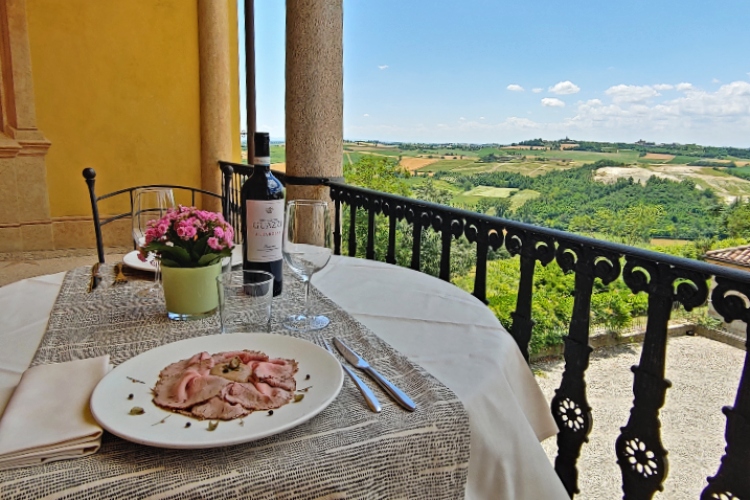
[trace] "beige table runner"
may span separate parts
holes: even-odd
[[[327,338],[338,336],[350,342],[384,374],[407,391],[418,404],[418,411],[409,414],[396,405],[374,383],[370,383],[384,406],[381,415],[368,411],[359,393],[347,378],[340,396],[320,415],[296,428],[263,440],[236,446],[206,450],[163,450],[133,444],[105,433],[101,450],[92,457],[0,473],[0,498],[67,498],[108,499],[156,498],[463,498],[469,457],[469,424],[463,405],[449,389],[385,343],[315,289],[312,298],[333,322],[321,333]],[[173,322],[167,319],[161,301],[134,297],[131,284],[105,287],[87,295],[88,268],[79,268],[67,274],[52,312],[47,331],[32,364],[59,362],[108,354],[115,365],[147,350],[180,339],[219,333],[218,316],[190,322]],[[300,283],[287,274],[284,295],[274,300],[273,334],[292,334],[277,324],[287,313],[300,307],[303,290]],[[294,333],[298,337],[311,339],[311,335]],[[103,274],[108,276],[112,268],[104,267]]]

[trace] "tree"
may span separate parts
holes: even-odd
[[[731,237],[750,237],[750,202],[744,203],[740,200],[739,202],[734,204],[730,207],[726,216],[726,227],[727,231]]]

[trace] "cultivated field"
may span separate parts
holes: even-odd
[[[533,177],[543,175],[551,171],[574,168],[601,160],[608,160],[626,165],[615,167],[604,167],[597,170],[595,179],[601,182],[613,183],[620,178],[633,178],[634,181],[644,183],[652,176],[678,181],[689,179],[695,183],[697,189],[712,189],[728,203],[740,197],[750,198],[750,181],[729,175],[723,168],[687,166],[700,158],[656,153],[648,153],[641,157],[635,149],[614,149],[610,152],[575,151],[570,149],[556,150],[530,146],[465,148],[420,148],[402,149],[394,145],[364,142],[345,142],[343,160],[345,164],[355,164],[361,157],[370,155],[391,158],[414,176],[407,181],[414,187],[421,185],[436,172],[453,172],[464,175],[488,172],[512,172]],[[435,187],[451,192],[455,202],[471,205],[484,198],[510,198],[514,209],[539,195],[537,191],[479,186],[467,192],[448,180],[433,180]],[[285,147],[274,143],[271,148],[273,168],[281,170],[285,167]],[[750,161],[729,158],[710,160],[714,164],[733,162],[737,165],[736,171],[750,173]],[[498,161],[480,161],[491,157]]]

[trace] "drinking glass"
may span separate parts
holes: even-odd
[[[176,206],[172,188],[150,188],[138,188],[133,191],[132,220],[132,235],[136,246],[139,250],[145,243],[145,233],[148,228],[148,221],[157,220],[163,217],[168,209]],[[136,294],[140,296],[159,296],[161,291],[160,280],[160,262],[155,255],[149,254],[147,258],[155,268],[155,277],[153,283]]]
[[[322,315],[316,315],[311,312],[309,300],[310,281],[313,274],[327,265],[333,252],[333,243],[331,221],[328,203],[320,200],[293,200],[288,203],[285,218],[282,251],[284,259],[291,269],[305,284],[304,307],[301,313],[292,315],[285,319],[282,324],[288,329],[299,331],[317,330],[323,328],[329,324],[329,319]]]
[[[237,270],[223,273],[216,278],[219,296],[219,307],[221,326],[221,333],[248,332],[270,332],[270,330],[274,275],[270,273],[258,270]]]

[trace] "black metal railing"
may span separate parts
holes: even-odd
[[[363,210],[367,217],[366,258],[374,259],[376,214],[385,216],[389,222],[386,262],[396,263],[396,221],[406,220],[411,227],[413,242],[410,268],[420,270],[420,244],[425,230],[433,230],[441,235],[442,249],[438,276],[447,282],[450,278],[451,240],[463,236],[476,246],[476,261],[473,295],[486,303],[488,250],[504,248],[512,255],[520,257],[520,277],[516,307],[510,332],[526,359],[534,322],[531,316],[535,264],[546,265],[554,260],[565,272],[575,273],[575,299],[564,350],[565,367],[561,384],[551,403],[552,414],[560,429],[555,469],[571,497],[578,492],[577,460],[592,426],[591,408],[587,400],[585,376],[592,350],[589,344],[591,301],[595,279],[599,277],[606,286],[620,276],[633,293],[643,292],[648,295],[648,320],[639,364],[634,366],[633,403],[629,419],[616,440],[616,457],[622,473],[624,499],[647,499],[662,489],[667,470],[667,453],[661,441],[659,412],[671,384],[665,377],[667,330],[674,303],[680,303],[688,310],[706,304],[709,294],[709,278],[717,283],[710,294],[713,307],[728,322],[740,320],[750,323],[750,273],[477,213],[335,182],[327,182],[335,208],[335,254],[342,254],[343,224],[348,224],[347,254],[357,255],[356,213]],[[750,363],[747,353],[734,405],[723,409],[726,416],[726,452],[716,473],[702,493],[701,499],[750,499]],[[344,206],[349,208],[349,219],[343,222]]]

